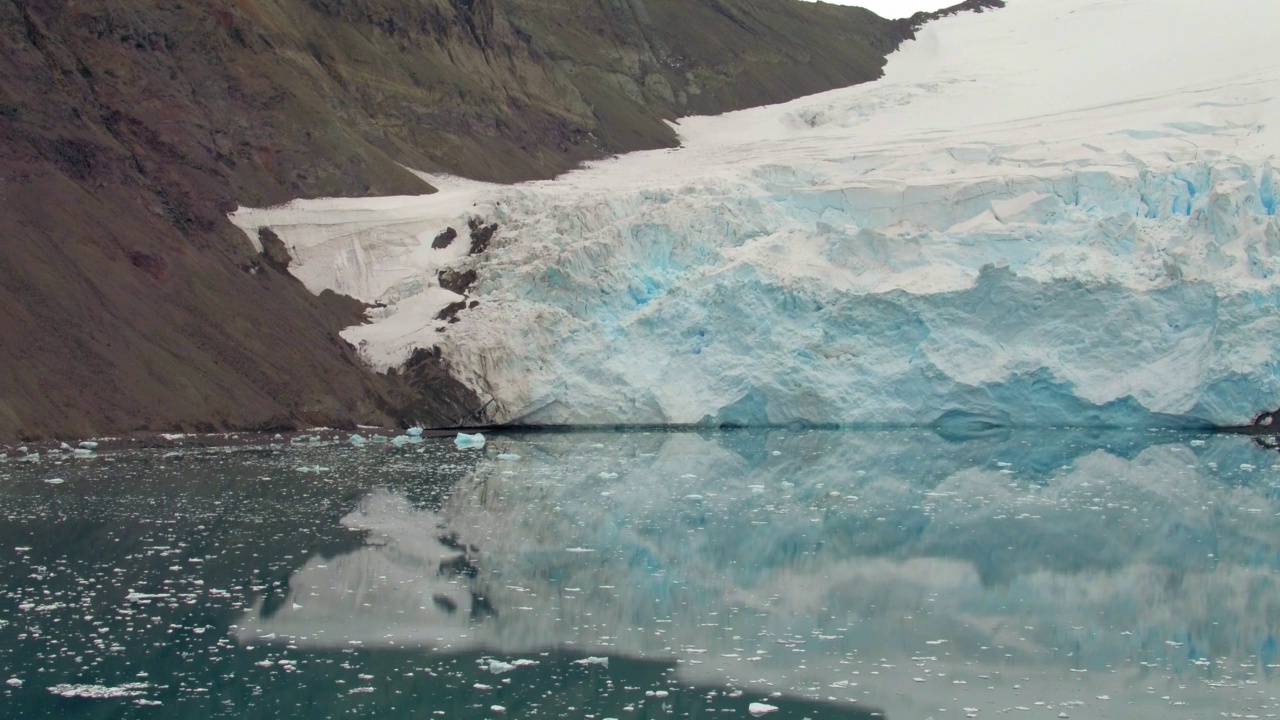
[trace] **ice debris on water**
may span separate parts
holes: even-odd
[[[363,436],[357,433],[358,434],[353,434],[349,437],[349,441],[353,446],[360,447],[366,445],[367,441]]]
[[[764,703],[754,702],[749,704],[748,711],[754,716],[760,716],[778,711],[778,707]]]
[[[495,675],[504,673],[519,668],[539,665],[538,661],[526,659],[518,659],[510,663],[497,660],[493,660],[488,663],[488,671]]]
[[[79,449],[94,450],[98,447],[98,443],[95,441],[83,441],[78,444]]]
[[[582,666],[599,665],[608,669],[609,661],[607,657],[590,656],[588,657],[573,661],[573,664]]]
[[[54,485],[63,484],[66,480],[62,478],[47,478],[45,481],[46,483]]]
[[[507,461],[513,461],[521,459],[521,457],[519,454],[509,453],[502,453],[497,456],[498,460]]]
[[[22,679],[14,677],[7,680],[6,684],[13,687],[18,687],[22,686],[24,682]]]
[[[126,595],[126,601],[134,602],[141,601],[147,601],[153,599],[167,598],[172,595],[169,593],[143,593],[132,591]]]
[[[109,699],[113,698],[134,697],[144,694],[144,690],[150,687],[150,683],[128,683],[115,687],[100,685],[78,684],[60,684],[47,688],[50,693],[68,698]]]
[[[416,427],[407,428],[406,433],[407,435],[413,437],[421,437],[424,431],[423,428],[414,426]]]
[[[483,434],[479,433],[474,434],[458,433],[454,442],[456,447],[460,449],[475,448],[483,448],[486,442]]]

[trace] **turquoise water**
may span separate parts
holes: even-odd
[[[542,433],[490,437],[484,449],[459,450],[447,439],[403,445],[263,441],[262,446],[173,452],[135,451],[0,465],[0,710],[4,717],[208,717],[639,718],[643,717],[894,718],[1030,717],[1139,718],[1269,717],[1279,713],[1276,630],[1280,622],[1280,455],[1244,437],[1163,432],[1009,432],[960,441],[918,431],[745,431]]]

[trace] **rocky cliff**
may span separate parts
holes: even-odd
[[[146,429],[207,430],[398,422],[413,405],[417,420],[447,426],[468,414],[476,401],[447,375],[438,357],[418,356],[403,376],[370,373],[335,333],[363,312],[359,304],[335,295],[313,296],[287,273],[287,256],[259,255],[224,216],[239,204],[266,205],[306,196],[427,193],[433,189],[402,166],[505,182],[550,176],[586,159],[676,142],[665,120],[771,102],[876,78],[887,53],[912,31],[909,23],[886,21],[861,9],[785,0],[258,0],[170,2],[159,0],[2,0],[0,9],[0,437],[98,434]]]

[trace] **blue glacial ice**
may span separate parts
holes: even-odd
[[[533,208],[542,198],[508,197],[497,213],[511,240],[479,264],[481,305],[440,340],[448,356],[476,387],[497,400],[495,419],[554,424],[677,423],[759,425],[836,423],[1135,426],[1242,423],[1280,404],[1280,294],[1276,286],[1280,227],[1263,190],[1275,182],[1272,168],[1199,164],[1154,173],[1128,168],[1080,173],[1064,178],[954,187],[909,188],[895,200],[875,191],[813,189],[811,180],[773,174],[767,198],[647,193],[576,198],[576,207]],[[530,237],[555,238],[554,248]]]

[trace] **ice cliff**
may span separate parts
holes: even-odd
[[[1270,50],[1269,30],[1280,26],[1280,6],[1235,0],[1218,3],[1017,0],[1001,11],[938,20],[891,58],[884,80],[781,105],[680,122],[681,149],[624,155],[545,182],[500,187],[434,177],[444,191],[431,197],[312,201],[238,213],[232,218],[252,236],[268,226],[283,238],[295,257],[291,270],[314,291],[330,288],[379,305],[368,322],[343,333],[375,367],[396,367],[416,348],[438,347],[462,380],[488,400],[488,420],[539,423],[938,423],[961,430],[997,425],[1099,425],[1240,424],[1280,405],[1280,227],[1276,214],[1280,177],[1273,165],[1280,142],[1280,68]],[[443,248],[432,243],[447,226],[463,231],[473,217],[500,225],[486,252],[469,255],[465,237]],[[441,288],[441,271],[476,271],[474,285]],[[466,300],[451,323],[444,307]]]

